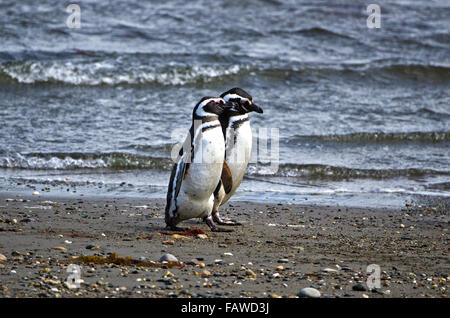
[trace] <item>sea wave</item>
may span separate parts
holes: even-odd
[[[371,133],[366,132],[346,134],[328,135],[295,135],[288,138],[288,144],[306,143],[313,142],[324,142],[347,143],[363,143],[367,144],[374,143],[402,143],[406,142],[423,143],[435,143],[450,142],[450,132],[443,131],[433,132],[418,132],[392,132],[394,133],[376,132]]]
[[[403,177],[420,177],[428,175],[441,175],[450,176],[450,171],[441,171],[430,169],[408,168],[410,169],[361,169],[344,167],[318,164],[288,164],[280,164],[277,171],[274,174],[273,169],[268,169],[264,166],[253,165],[249,166],[248,173],[249,176],[269,177],[298,177],[310,179],[339,180],[362,179],[385,179]]]
[[[212,81],[221,78],[247,71],[248,67],[244,65],[235,64],[227,65],[208,65],[198,64],[190,66],[179,64],[159,67],[138,63],[125,66],[122,62],[106,60],[96,61],[84,61],[80,62],[64,60],[66,61],[35,61],[7,62],[0,65],[0,82],[10,82],[24,84],[52,84],[83,85],[87,86],[108,85],[149,84],[170,85],[185,85]]]
[[[299,74],[303,79],[305,75],[312,76],[353,75],[378,79],[393,78],[407,78],[413,80],[450,80],[450,66],[445,64],[439,65],[422,63],[415,61],[392,60],[388,59],[358,62],[347,61],[328,63],[294,63],[281,60],[276,62],[250,60],[245,58],[238,62],[225,59],[221,57],[202,56],[207,62],[198,63],[193,55],[184,59],[178,55],[169,56],[163,56],[151,54],[125,54],[98,52],[67,53],[62,52],[51,54],[38,53],[33,54],[27,53],[29,57],[24,60],[16,61],[7,61],[0,64],[0,83],[37,84],[57,84],[83,86],[115,85],[154,85],[177,86],[190,85],[215,81],[232,78],[236,79],[250,74],[271,79],[284,79],[287,74]],[[38,57],[45,59],[33,59],[34,54]]]
[[[114,152],[112,153],[41,153],[4,155],[0,156],[0,168],[15,169],[46,170],[62,170],[95,169],[129,170],[138,169],[155,169],[169,171],[173,165],[173,161],[167,157],[161,157],[147,156],[125,153]],[[265,165],[259,164],[250,164],[247,171],[247,175],[251,177],[299,177],[311,179],[341,180],[365,178],[370,179],[381,179],[401,177],[419,177],[427,175],[433,175],[450,176],[450,171],[441,171],[430,169],[421,169],[417,168],[403,169],[366,169],[317,164],[306,164],[280,163],[277,170],[271,169]]]
[[[163,158],[147,156],[141,156],[132,154],[124,153],[86,154],[88,153],[36,153],[32,154],[23,154],[5,155],[0,158],[0,168],[28,169],[37,170],[64,170],[87,169],[99,169],[103,168],[120,170],[137,169],[156,169],[169,170],[173,163],[169,158]]]

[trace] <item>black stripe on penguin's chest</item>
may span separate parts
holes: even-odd
[[[235,130],[234,131],[234,143],[236,143],[236,139],[238,134],[237,132],[240,126],[246,122],[249,121],[249,117],[246,117],[233,122],[230,126],[230,117],[219,117],[219,121],[220,121],[222,128],[222,130],[224,137],[225,142],[227,137],[226,132],[228,128]]]

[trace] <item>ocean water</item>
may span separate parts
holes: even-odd
[[[234,199],[241,200],[371,206],[401,206],[419,196],[450,200],[450,3],[446,1],[377,1],[381,8],[381,29],[367,28],[367,3],[363,1],[290,1],[286,0],[200,1],[80,1],[80,28],[68,28],[66,2],[45,0],[39,1],[0,1],[0,192],[15,192],[36,190],[40,192],[122,196],[165,197],[171,166],[170,153],[174,144],[189,127],[192,109],[202,96],[216,96],[232,87],[243,87],[264,110],[264,114],[252,114],[252,127],[256,136],[254,147],[258,151],[267,138],[263,138],[263,130],[279,129],[278,170],[269,169],[257,152]]]

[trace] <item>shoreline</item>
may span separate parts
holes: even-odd
[[[312,287],[320,291],[322,297],[447,297],[450,265],[448,255],[448,210],[433,210],[429,208],[406,207],[401,209],[373,208],[357,208],[341,206],[321,206],[301,204],[263,203],[232,201],[221,208],[221,215],[242,221],[243,226],[235,227],[233,233],[213,233],[199,220],[184,221],[181,226],[204,231],[206,238],[172,235],[164,229],[164,212],[165,200],[124,197],[55,196],[51,195],[13,197],[10,193],[0,193],[0,253],[6,257],[6,261],[0,261],[0,297],[259,297],[296,297],[302,288]],[[86,256],[106,257],[116,252],[119,257],[151,262],[153,266],[140,266],[109,264],[81,264],[81,277],[84,281],[79,288],[69,289],[65,283],[68,276],[67,267],[73,257]],[[367,288],[367,267],[370,263],[379,265],[381,287],[372,291]],[[164,253],[173,254],[182,265],[169,268],[158,261]]]

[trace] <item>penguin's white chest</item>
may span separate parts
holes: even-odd
[[[252,146],[252,133],[250,123],[248,120],[235,129],[229,128],[227,129],[226,152],[226,161],[231,171],[233,184],[232,189],[225,197],[223,202],[226,202],[234,193],[239,186],[243,178],[250,158]]]
[[[178,212],[180,219],[200,218],[209,215],[211,212],[214,199],[213,193],[219,181],[221,176],[225,152],[225,145],[222,131],[220,125],[218,127],[209,129],[194,138],[194,146],[193,159],[189,166],[182,184],[179,195],[177,199]]]

